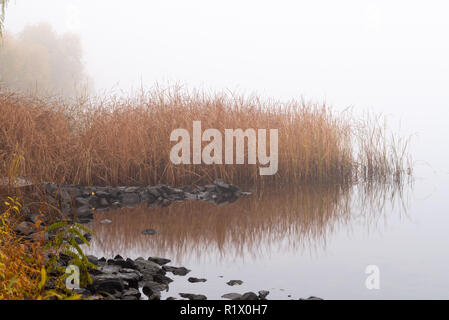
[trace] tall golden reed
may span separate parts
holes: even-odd
[[[0,90],[0,177],[7,177],[13,158],[22,157],[20,175],[32,179],[36,182],[43,181],[92,185],[145,185],[163,183],[174,185],[205,183],[219,177],[236,184],[323,183],[351,183],[363,180],[400,180],[409,170],[407,145],[386,136],[386,130],[379,121],[371,119],[357,119],[348,112],[336,113],[324,104],[315,104],[302,101],[287,101],[263,100],[256,96],[243,97],[227,93],[206,93],[202,91],[191,91],[172,87],[164,89],[157,88],[128,97],[119,97],[112,95],[106,98],[81,99],[71,104],[56,98],[42,98],[26,96]],[[177,128],[184,128],[191,131],[194,120],[201,120],[203,128],[216,128],[222,132],[226,129],[279,129],[279,168],[276,175],[260,177],[257,165],[175,165],[170,162],[169,154],[174,143],[170,141],[170,133]]]

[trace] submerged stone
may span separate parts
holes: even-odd
[[[243,283],[243,281],[239,280],[231,280],[227,282],[227,285],[231,286],[238,285],[242,285]]]
[[[144,230],[140,233],[143,235],[155,235],[157,232],[153,229],[145,229],[147,230]]]

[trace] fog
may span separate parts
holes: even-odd
[[[70,32],[79,34],[83,49],[83,58],[87,72],[93,79],[98,92],[119,88],[125,91],[151,86],[156,82],[178,82],[190,87],[248,92],[284,99],[305,97],[317,101],[325,101],[341,111],[350,105],[357,109],[381,111],[392,116],[395,127],[400,121],[406,133],[417,134],[416,142],[417,160],[434,159],[433,165],[439,164],[442,169],[447,162],[447,157],[441,157],[441,150],[449,143],[446,122],[449,104],[449,93],[447,89],[449,81],[449,22],[447,15],[449,4],[445,1],[300,1],[155,1],[106,1],[42,0],[38,1],[12,0],[7,7],[5,25],[7,32],[18,33],[26,26],[44,21],[50,23],[58,33]]]
[[[49,24],[45,23],[27,26],[18,35],[12,35],[6,32],[3,36],[0,51],[0,85],[13,91],[37,94],[41,96],[56,95],[68,98],[78,96],[89,92],[89,80],[84,70],[79,36],[71,33],[57,34]]]
[[[208,203],[186,210],[185,204],[174,204],[168,208],[125,210],[123,216],[112,210],[95,212],[93,245],[90,253],[100,256],[159,256],[172,253],[173,264],[193,269],[192,275],[208,278],[205,284],[195,284],[195,289],[213,299],[230,290],[224,279],[244,279],[244,284],[235,289],[242,291],[270,289],[270,298],[283,299],[316,295],[324,298],[447,299],[449,256],[442,254],[449,247],[447,193],[449,181],[449,18],[449,0],[416,0],[344,0],[286,1],[140,0],[118,1],[94,0],[10,0],[6,12],[5,29],[7,36],[19,38],[25,28],[45,22],[52,27],[58,40],[70,34],[79,51],[79,68],[92,80],[95,93],[100,95],[125,94],[159,84],[181,84],[188,88],[238,92],[285,100],[302,99],[328,103],[338,112],[352,108],[357,117],[364,112],[379,112],[388,116],[388,128],[411,140],[409,149],[413,162],[413,183],[398,186],[366,184],[348,190],[332,185],[321,188],[283,190],[279,195],[267,188],[260,197],[249,197],[227,206],[216,208]],[[139,145],[149,146],[148,150],[164,139],[165,132],[145,128],[154,120],[138,122],[131,116],[117,112],[117,118],[104,122],[91,120],[92,129],[79,145],[86,146],[68,166],[79,160],[86,164],[86,175],[92,176],[90,168],[100,168],[99,177],[108,177],[107,163],[119,163],[109,171],[122,173],[128,180],[128,172],[145,172],[147,163],[156,164],[154,172],[159,173],[159,161],[133,161],[142,158]],[[365,270],[368,265],[380,266],[383,290],[365,290]],[[25,79],[25,72],[42,75],[43,64],[36,63],[36,55],[30,54],[21,61],[33,61],[35,69],[10,74],[20,80]],[[56,163],[58,173],[66,164],[53,160],[53,153],[40,155],[46,161],[34,161],[46,169]],[[76,136],[69,144],[41,143],[58,154],[65,147],[76,150]],[[171,292],[191,292],[190,283],[176,281],[170,285]],[[56,70],[60,77],[69,68],[60,54]],[[95,154],[95,147],[110,151],[110,158]],[[154,228],[157,236],[142,235],[143,228]],[[162,124],[174,117],[161,117],[154,123]],[[37,136],[28,146],[42,145]],[[134,162],[144,164],[127,171]],[[0,66],[12,64],[0,59]],[[55,131],[47,130],[51,141]],[[13,128],[16,117],[8,123]],[[297,169],[287,172],[296,176]],[[52,129],[50,122],[42,127]],[[133,130],[138,138],[131,140]],[[241,252],[242,260],[234,259]],[[110,225],[102,224],[107,217]]]

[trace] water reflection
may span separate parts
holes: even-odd
[[[216,206],[212,204],[189,201],[174,204],[165,208],[149,208],[144,205],[133,209],[128,208],[109,212],[97,212],[92,227],[95,233],[89,252],[98,256],[112,256],[119,254],[135,258],[139,256],[146,257],[150,255],[166,257],[179,261],[187,260],[197,262],[209,259],[222,260],[264,258],[272,252],[303,250],[312,251],[325,248],[327,240],[341,225],[347,226],[353,223],[362,223],[369,232],[378,228],[378,222],[385,219],[380,219],[392,211],[392,207],[400,206],[399,212],[406,213],[407,205],[404,196],[404,186],[380,185],[366,185],[355,187],[337,185],[328,186],[287,187],[274,189],[266,188],[227,206]],[[141,231],[149,228],[155,229],[158,233],[152,236],[142,235]],[[107,218],[113,222],[107,225],[100,222]]]

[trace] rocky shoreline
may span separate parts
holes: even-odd
[[[189,186],[178,188],[174,188],[163,184],[154,186],[140,187],[130,186],[110,187],[72,185],[59,185],[47,182],[31,186],[44,192],[44,198],[53,206],[59,209],[64,214],[63,220],[74,221],[86,224],[93,222],[94,213],[99,211],[116,210],[126,207],[133,208],[143,204],[151,208],[158,206],[166,207],[176,202],[182,202],[187,200],[208,202],[220,206],[236,202],[240,197],[251,195],[251,192],[241,191],[239,187],[225,182],[218,178],[214,183],[194,188]],[[49,220],[28,208],[23,208],[25,221],[16,226],[15,231],[25,239],[30,240],[40,238],[40,234],[35,226],[39,224],[46,225]],[[152,235],[154,230],[143,230],[144,234]],[[44,237],[46,241],[51,238],[52,234],[45,234]],[[89,239],[90,235],[85,233],[85,237]]]
[[[162,206],[168,206],[173,203],[187,200],[211,202],[217,205],[225,205],[236,201],[241,197],[252,193],[241,191],[239,187],[226,183],[222,179],[217,179],[211,184],[194,188],[190,187],[174,188],[167,185],[162,185],[143,187],[89,187],[78,185],[57,185],[53,183],[42,183],[40,186],[51,204],[57,205],[65,216],[64,219],[86,223],[92,222],[96,211],[119,209],[123,207],[135,207],[143,203],[149,207]],[[82,295],[84,299],[103,300],[160,300],[163,292],[169,290],[169,284],[174,280],[168,275],[185,276],[192,270],[183,267],[177,267],[168,265],[171,261],[165,258],[151,257],[145,259],[141,257],[134,260],[118,255],[111,259],[99,258],[91,255],[86,257],[96,268],[89,271],[93,282],[85,288],[75,289],[77,293]],[[37,225],[41,223],[45,225],[48,221],[40,221],[43,217],[31,212],[25,212],[25,221],[17,225],[15,229],[16,233],[25,239],[31,239],[42,238],[41,231],[37,231]],[[268,290],[261,290],[257,293],[251,292],[241,293],[225,293],[221,297],[225,299],[236,300],[266,300],[269,294]],[[168,296],[167,300],[183,299],[190,300],[207,300],[206,296],[201,294],[180,292],[178,297]],[[57,261],[58,266],[64,268],[70,265],[71,257],[60,252]],[[208,279],[189,277],[187,281],[191,283],[206,282]],[[229,286],[242,285],[242,280],[231,280],[225,283]],[[52,234],[45,233],[44,237],[46,241],[52,239]],[[84,237],[90,242],[90,234],[86,233]],[[322,300],[315,297],[310,297],[305,300]],[[47,285],[48,289],[52,289],[51,280]]]
[[[50,201],[58,204],[64,214],[71,216],[80,221],[86,223],[91,221],[95,211],[104,210],[113,210],[125,207],[134,207],[141,204],[147,204],[150,208],[158,206],[166,207],[173,203],[188,200],[209,202],[218,205],[225,205],[234,202],[243,196],[252,194],[249,192],[242,192],[238,186],[226,183],[222,179],[217,179],[211,184],[194,188],[189,186],[178,188],[174,188],[163,184],[154,186],[140,187],[92,187],[77,185],[59,185],[52,183],[43,183],[42,186],[45,191],[46,195]]]
[[[97,266],[97,270],[90,271],[93,283],[86,288],[76,289],[75,291],[83,296],[84,299],[97,300],[161,300],[161,293],[169,290],[169,284],[174,281],[168,275],[186,276],[191,270],[184,267],[177,267],[168,265],[171,261],[165,258],[151,257],[145,259],[141,257],[134,260],[129,258],[125,259],[119,255],[112,259],[98,258],[94,256],[87,256],[89,262]],[[266,290],[260,290],[257,294],[253,292],[237,293],[227,293],[220,296],[224,299],[235,300],[266,300],[270,292]],[[175,296],[170,296],[165,300],[207,300],[206,296],[202,294],[179,292],[179,297]],[[61,267],[67,267],[70,262],[69,257],[61,254],[59,258],[58,262]],[[190,282],[203,282],[208,279],[199,279],[191,277],[187,280]],[[242,280],[231,280],[232,285],[240,285]],[[316,297],[308,297],[310,298],[298,300],[323,300]]]
[[[93,282],[85,289],[77,290],[87,299],[139,300],[143,299],[152,300],[160,300],[162,291],[168,291],[169,284],[174,280],[167,275],[186,276],[191,270],[184,267],[177,267],[168,265],[171,261],[168,259],[151,257],[147,259],[142,258],[138,258],[134,260],[117,256],[113,259],[97,258],[93,256],[87,256],[90,262],[97,265],[98,269],[91,273]],[[232,296],[233,300],[254,300],[265,299],[269,292],[261,291],[258,295],[251,293],[246,293],[242,295],[236,294]],[[184,293],[180,292],[178,297],[168,297],[167,300],[183,299],[192,300],[207,300],[206,295],[191,293]],[[201,279],[201,281],[206,281],[206,279]],[[196,278],[188,278],[194,280]]]

